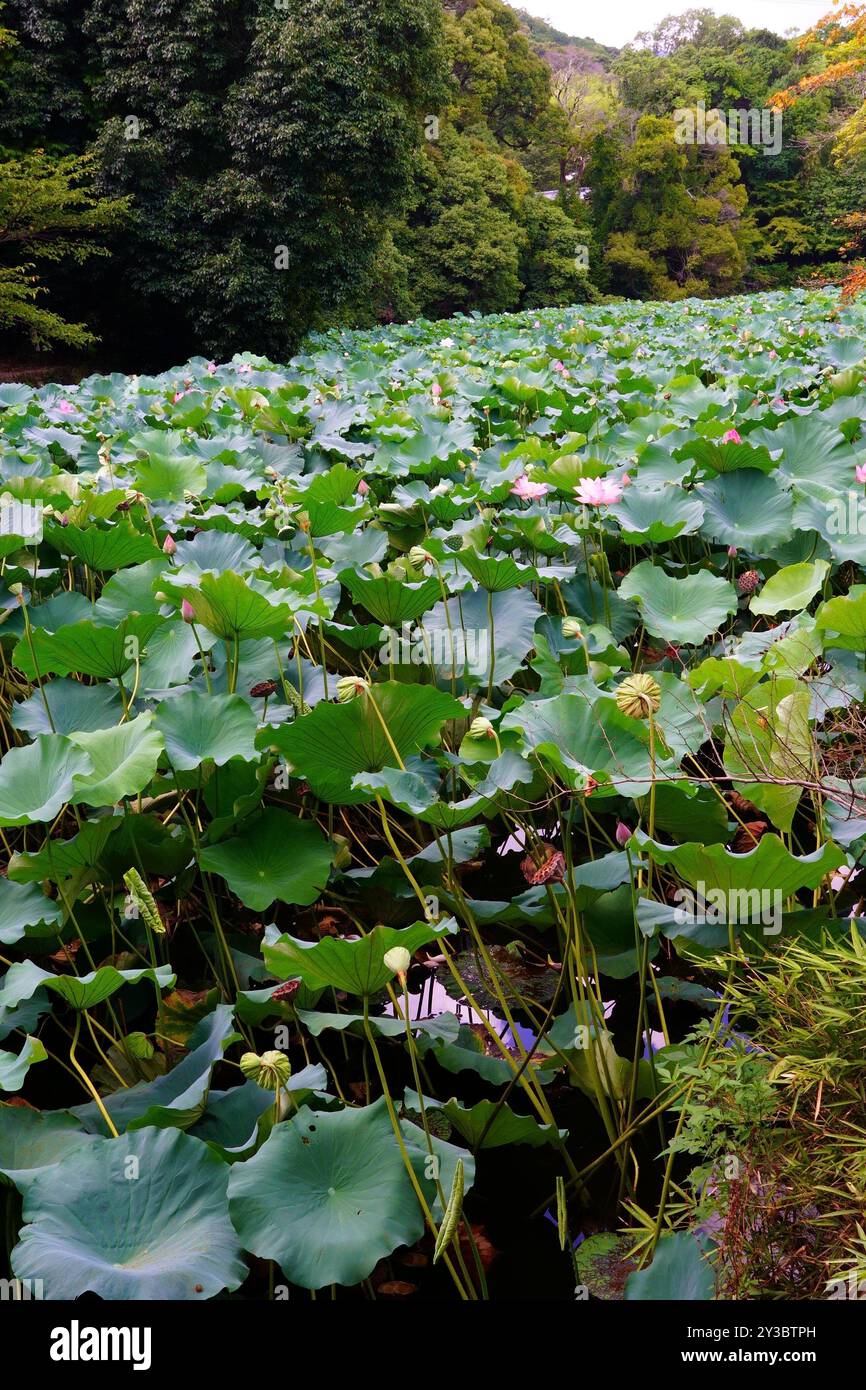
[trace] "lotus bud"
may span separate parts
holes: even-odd
[[[289,1059],[283,1052],[271,1050],[259,1055],[253,1052],[246,1052],[240,1059],[240,1069],[246,1078],[253,1081],[263,1089],[276,1091],[286,1084],[291,1074],[291,1067]]]
[[[165,538],[162,548],[164,553],[169,556],[171,556],[175,554],[177,548],[176,543],[172,535],[168,534]]]
[[[182,618],[185,622],[190,623],[194,620],[195,615],[195,611],[192,604],[187,599],[183,599],[181,605],[181,614]]]
[[[383,958],[384,964],[403,980],[411,963],[411,955],[404,947],[396,946],[387,951]]]
[[[732,559],[737,557],[738,551],[737,547],[733,545],[729,545],[727,552],[728,557]]]
[[[364,497],[369,491],[369,486],[363,477],[361,478],[357,485],[357,492]]]
[[[616,693],[616,703],[621,712],[633,718],[644,719],[657,712],[661,701],[661,690],[659,684],[651,675],[640,673],[625,678],[618,687]]]
[[[575,617],[567,617],[562,620],[562,634],[565,639],[570,640],[583,640],[583,631],[580,623]]]
[[[615,831],[615,839],[617,844],[621,847],[627,845],[632,836],[633,832],[631,828],[624,822],[618,820]]]
[[[410,549],[408,558],[413,567],[422,569],[425,565],[433,562],[433,557],[425,550],[420,546],[415,546]]]
[[[337,683],[337,690],[339,703],[345,703],[370,691],[369,683],[361,677],[349,676],[340,679]]]
[[[487,718],[481,717],[477,717],[471,723],[468,732],[471,738],[491,738],[495,735],[492,723]]]

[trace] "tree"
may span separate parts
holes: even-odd
[[[93,189],[93,158],[69,156],[52,158],[40,152],[0,164],[0,331],[24,331],[35,348],[44,348],[57,341],[81,349],[92,345],[96,339],[84,324],[67,322],[60,314],[43,307],[47,290],[37,269],[47,263],[79,265],[91,257],[108,254],[103,239],[122,224],[128,212],[128,199],[101,199]]]
[[[377,255],[387,220],[406,200],[425,114],[436,109],[443,95],[444,69],[439,8],[435,0],[284,0],[278,9],[268,0],[154,0],[93,0],[86,24],[98,51],[103,75],[94,94],[104,118],[98,146],[106,189],[135,195],[137,217],[120,262],[126,285],[175,336],[174,354],[190,348],[224,355],[243,347],[281,357],[292,350],[308,328],[340,320]]]
[[[604,251],[614,289],[629,296],[671,299],[733,292],[741,281],[755,233],[744,214],[748,195],[739,179],[739,166],[729,147],[677,144],[672,120],[647,115],[639,120],[633,145],[624,154],[619,193],[609,212],[610,234]]]

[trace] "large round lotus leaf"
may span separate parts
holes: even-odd
[[[36,628],[32,633],[30,642],[22,638],[13,652],[13,663],[31,680],[50,672],[62,676],[78,673],[109,680],[118,678],[135,663],[135,650],[142,651],[150,637],[163,620],[156,614],[138,614],[130,616],[115,626],[102,626],[89,619],[62,627],[55,634]]]
[[[24,1107],[4,1106],[0,1111],[0,1175],[22,1189],[33,1180],[39,1171],[60,1161],[76,1150],[88,1147],[96,1141],[96,1137],[85,1132],[73,1115],[65,1112],[44,1113]]]
[[[383,1099],[367,1107],[320,1113],[303,1106],[294,1118],[277,1126],[254,1158],[233,1167],[229,1184],[230,1215],[245,1249],[258,1256],[278,1261],[288,1281],[313,1290],[334,1283],[352,1286],[368,1276],[378,1262],[402,1245],[411,1245],[424,1234],[424,1217],[402,1157]],[[435,1184],[420,1177],[427,1201],[434,1199]]]
[[[394,977],[394,971],[385,961],[385,955],[397,946],[407,950],[410,954],[444,934],[450,934],[457,929],[453,917],[435,923],[417,922],[403,930],[379,924],[364,936],[351,941],[340,937],[323,936],[317,943],[296,939],[287,934],[267,936],[262,949],[267,970],[278,979],[300,978],[312,987],[330,986],[358,996],[372,996]]]
[[[284,902],[306,905],[315,901],[327,881],[332,859],[332,850],[314,821],[300,819],[276,807],[269,807],[259,816],[243,823],[237,835],[200,851],[199,861],[203,869],[221,875],[240,900],[255,911],[263,911],[278,899]]]
[[[166,756],[176,770],[192,770],[209,758],[219,767],[234,757],[248,760],[258,759],[259,755],[254,746],[257,723],[256,715],[249,704],[239,696],[202,694],[192,691],[162,703],[157,710],[156,724],[165,741]]]
[[[27,1036],[19,1054],[0,1049],[0,1091],[13,1092],[20,1090],[30,1066],[47,1059],[47,1054],[43,1045],[38,1039]]]
[[[143,979],[150,980],[160,988],[170,988],[176,980],[170,966],[148,967],[120,971],[109,964],[82,976],[56,975],[37,966],[29,960],[14,963],[2,978],[0,985],[0,1008],[14,1008],[33,997],[37,990],[45,988],[58,995],[74,1009],[89,1009],[102,1002],[127,983],[137,983]]]
[[[72,795],[74,776],[86,776],[93,767],[87,754],[60,735],[48,734],[38,736],[34,743],[8,751],[0,764],[0,826],[19,826],[39,821],[50,822]]]
[[[790,493],[785,491],[775,479],[753,468],[723,475],[702,487],[699,493],[707,512],[701,529],[707,536],[724,545],[733,545],[760,554],[791,535],[793,503]]]
[[[343,704],[320,703],[310,712],[266,737],[288,759],[297,775],[305,778],[316,796],[325,801],[352,804],[369,799],[369,794],[352,789],[352,778],[359,773],[397,764],[394,747],[404,760],[437,739],[444,720],[463,717],[464,709],[454,698],[429,686],[405,685],[390,680],[373,686],[370,693]],[[383,720],[391,739],[384,732]]]
[[[13,944],[26,936],[50,936],[59,931],[63,913],[60,904],[46,896],[36,884],[23,884],[11,882],[7,879],[0,879],[0,943]]]
[[[680,1232],[663,1238],[659,1243],[652,1263],[647,1269],[631,1273],[626,1281],[624,1296],[626,1301],[640,1300],[663,1301],[696,1301],[713,1300],[715,1291],[715,1279],[712,1267],[703,1253],[696,1237],[688,1232]]]
[[[728,615],[736,611],[737,603],[735,590],[728,582],[702,570],[678,580],[650,561],[643,561],[628,573],[618,589],[621,597],[635,600],[640,606],[643,619],[648,632],[667,641],[698,645],[721,627]]]
[[[783,611],[799,611],[807,607],[823,585],[829,566],[827,561],[817,560],[811,563],[804,562],[784,567],[769,579],[761,591],[752,598],[750,605],[752,612],[762,615],[775,615]]]
[[[64,677],[43,683],[41,692],[37,691],[23,701],[13,706],[11,721],[13,726],[34,737],[38,734],[84,732],[107,728],[118,723],[123,711],[119,691],[112,685],[87,685],[75,680]]]
[[[98,807],[111,805],[142,791],[153,777],[163,746],[162,734],[153,727],[154,714],[147,712],[132,720],[110,729],[70,735],[71,741],[85,751],[94,769],[86,775],[76,777],[73,802]]]
[[[235,1290],[248,1274],[226,1208],[227,1167],[206,1144],[175,1130],[143,1129],[116,1139],[101,1139],[66,1156],[61,1170],[45,1169],[27,1185],[23,1211],[25,1225],[11,1260],[16,1277],[42,1280],[46,1299],[74,1299],[89,1291],[107,1300],[206,1300],[224,1289]]]

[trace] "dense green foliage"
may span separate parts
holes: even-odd
[[[334,1284],[340,1296],[493,1297],[592,1294],[640,1299],[819,1293],[863,1260],[856,1205],[840,1213],[833,1115],[861,1150],[863,950],[857,877],[866,846],[866,586],[864,582],[866,306],[827,290],[661,305],[599,305],[314,335],[285,366],[247,353],[220,367],[200,356],[160,376],[92,376],[75,388],[0,386],[4,526],[0,538],[0,832],[8,867],[0,882],[0,1163],[11,1270],[57,1300],[92,1291],[111,1299],[299,1296]],[[781,1192],[796,1269],[770,1261]]]

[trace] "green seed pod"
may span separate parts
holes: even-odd
[[[456,1165],[447,1206],[435,1245],[433,1263],[437,1263],[455,1236],[462,1216],[462,1210],[464,1190],[464,1165],[462,1159],[458,1159]]]
[[[561,1250],[565,1250],[568,1238],[567,1208],[564,1179],[561,1175],[557,1175],[556,1182],[557,1222],[560,1246]]]
[[[286,1084],[291,1074],[291,1067],[289,1059],[283,1052],[270,1050],[260,1056],[253,1052],[247,1052],[241,1057],[239,1065],[244,1076],[264,1089],[276,1091]]]
[[[633,718],[645,719],[659,710],[661,699],[661,690],[657,681],[650,675],[643,673],[626,677],[616,690],[616,703],[621,712]]]
[[[135,868],[130,868],[124,875],[124,882],[128,890],[129,896],[136,909],[148,928],[157,935],[164,935],[166,930],[158,909],[155,899]]]

